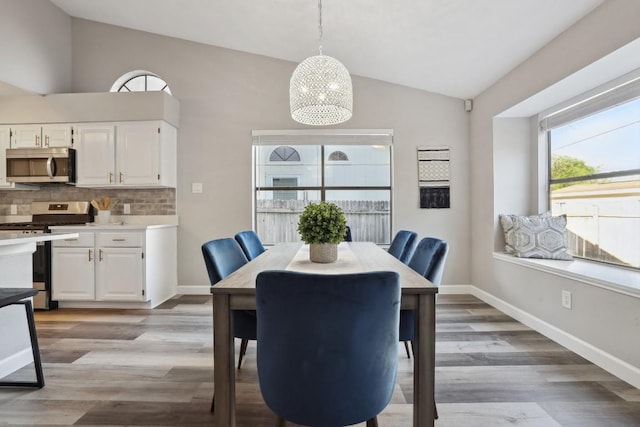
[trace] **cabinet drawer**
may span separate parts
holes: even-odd
[[[143,234],[139,232],[99,232],[96,237],[96,246],[103,247],[143,247]]]
[[[94,247],[94,233],[90,232],[85,233],[81,232],[77,238],[72,238],[60,240],[56,240],[52,241],[52,246],[55,247]]]

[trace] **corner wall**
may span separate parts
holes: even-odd
[[[638,371],[640,367],[640,354],[637,350],[637,338],[640,334],[640,301],[635,298],[550,274],[507,263],[493,258],[493,251],[497,249],[496,238],[499,234],[497,214],[504,212],[532,212],[538,210],[531,192],[537,185],[533,159],[527,158],[526,153],[536,153],[537,147],[525,122],[531,117],[522,117],[514,122],[495,121],[496,117],[506,110],[570,76],[640,37],[640,28],[637,24],[640,8],[640,2],[610,0],[562,34],[475,99],[470,128],[471,185],[472,277],[474,285],[491,296],[510,304],[591,345]],[[563,309],[559,301],[562,289],[573,291],[574,310]],[[514,143],[517,147],[509,147],[503,126],[522,126]],[[506,161],[513,162],[531,173],[510,175],[513,165],[505,166]],[[502,190],[505,182],[509,182],[510,190],[506,194],[522,194],[527,196],[506,197]],[[527,138],[530,146],[522,145]]]

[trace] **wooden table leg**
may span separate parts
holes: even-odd
[[[415,338],[418,344],[414,348],[414,389],[413,412],[413,427],[433,426],[435,415],[434,395],[435,389],[435,295],[423,294],[418,296],[418,306],[415,312]]]
[[[215,425],[219,427],[235,427],[236,423],[235,415],[235,378],[233,329],[230,305],[230,296],[226,294],[216,294],[213,298],[214,353],[214,384],[215,410],[214,415]]]

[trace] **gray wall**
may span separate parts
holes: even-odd
[[[471,276],[474,285],[516,307],[537,317],[640,369],[640,355],[637,344],[640,333],[640,313],[638,299],[539,271],[495,260],[492,255],[499,246],[498,213],[531,213],[539,211],[536,198],[530,196],[537,187],[537,167],[531,156],[537,150],[530,126],[536,122],[528,118],[494,119],[496,115],[559,82],[640,37],[640,27],[637,22],[640,11],[640,1],[615,0],[607,2],[550,43],[475,99],[470,125],[471,186],[472,272]],[[573,310],[564,310],[559,302],[562,288],[573,292]],[[592,88],[600,83],[592,81]]]
[[[58,8],[48,1],[36,0],[0,0],[0,56],[1,60],[0,81],[33,93],[44,94],[69,91],[71,86],[71,18]]]
[[[224,237],[251,227],[251,131],[257,129],[281,129],[302,128],[289,117],[288,86],[294,63],[116,27],[83,20],[73,19],[73,92],[107,91],[119,76],[131,70],[144,69],[158,74],[168,82],[174,95],[181,102],[181,123],[178,135],[178,173],[177,206],[180,223],[178,238],[179,286],[207,286],[208,282],[199,246],[208,239]],[[415,229],[421,236],[432,235],[447,239],[451,246],[449,265],[443,281],[447,283],[470,283],[469,269],[468,118],[461,100],[354,76],[354,116],[343,128],[394,128],[395,204],[393,227]],[[416,147],[422,145],[449,145],[453,152],[452,210],[420,210],[418,202]],[[204,194],[191,194],[191,182],[204,183]]]

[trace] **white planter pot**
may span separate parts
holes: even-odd
[[[337,249],[338,245],[333,243],[325,243],[323,244],[310,244],[310,261],[318,263],[331,263],[336,261],[337,259],[338,250]]]

